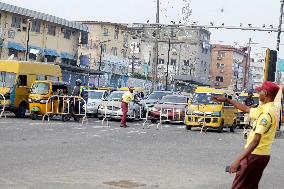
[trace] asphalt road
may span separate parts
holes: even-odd
[[[150,189],[154,188],[161,189],[225,189],[230,187],[234,176],[224,172],[225,166],[230,164],[242,150],[244,140],[240,131],[233,133],[228,132],[220,133],[210,131],[203,135],[196,130],[187,132],[182,125],[163,125],[162,129],[157,130],[154,124],[148,129],[142,129],[142,122],[129,123],[130,128],[119,128],[119,122],[110,122],[108,126],[103,126],[99,120],[90,119],[88,124],[81,125],[72,121],[65,123],[58,121],[43,122],[24,119],[6,118],[8,119],[0,119],[0,189],[104,189],[127,188]],[[268,189],[283,189],[284,161],[284,139],[277,139],[273,146],[272,158],[264,174],[259,188]]]

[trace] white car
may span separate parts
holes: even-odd
[[[87,104],[87,115],[90,116],[96,116],[98,115],[98,111],[99,107],[103,102],[109,95],[109,91],[103,90],[87,90],[88,97]]]
[[[98,113],[98,117],[101,118],[108,117],[116,119],[121,119],[122,115],[123,115],[121,107],[121,101],[123,94],[127,91],[115,91],[111,93],[107,99],[106,101],[105,99],[99,108]],[[129,118],[134,121],[135,120],[140,118],[140,113],[142,109],[141,106],[136,103],[132,102],[129,104],[128,111],[128,118]]]

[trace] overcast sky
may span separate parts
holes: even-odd
[[[43,0],[0,0],[3,2],[42,12],[71,20],[87,20],[104,21],[124,23],[144,23],[148,20],[153,23],[155,22],[156,6],[156,0]],[[212,22],[217,25],[221,25],[223,23],[228,26],[239,26],[241,22],[244,25],[250,24],[261,27],[265,23],[267,27],[272,24],[274,28],[278,26],[280,11],[280,0],[195,0],[191,0],[190,5],[192,10],[192,14],[189,18],[190,23],[197,22],[201,25],[208,25]],[[260,32],[250,32],[226,30],[220,30],[211,29],[211,43],[234,44],[235,41],[240,45],[245,46],[251,36],[253,43],[260,43],[256,45],[251,45],[254,52],[264,51],[264,47],[276,48],[276,33]],[[190,0],[160,0],[161,8],[160,18],[162,23],[168,24],[172,21],[178,21],[183,19],[182,9]],[[284,45],[280,47],[280,56],[284,58]],[[284,38],[281,43],[284,43]]]

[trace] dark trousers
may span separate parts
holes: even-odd
[[[241,171],[237,172],[236,176],[232,185],[232,189],[257,189],[258,187],[259,182],[262,176],[262,174],[270,159],[270,156],[264,155],[256,155],[250,154],[248,157],[241,161]]]
[[[123,113],[121,121],[121,125],[126,125],[127,116],[128,110],[128,104],[124,102],[122,102],[121,105],[122,111]]]

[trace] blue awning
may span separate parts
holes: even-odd
[[[25,48],[19,43],[9,41],[8,44],[8,48],[10,49],[14,49],[20,51],[26,51],[26,48]]]
[[[41,51],[41,48],[37,46],[31,45],[29,45],[29,50],[32,49],[38,50]]]
[[[49,49],[44,49],[44,55],[47,56],[52,56],[59,57],[59,54],[55,51],[57,50]]]
[[[65,59],[74,60],[74,55],[64,52],[61,52],[61,58]]]

